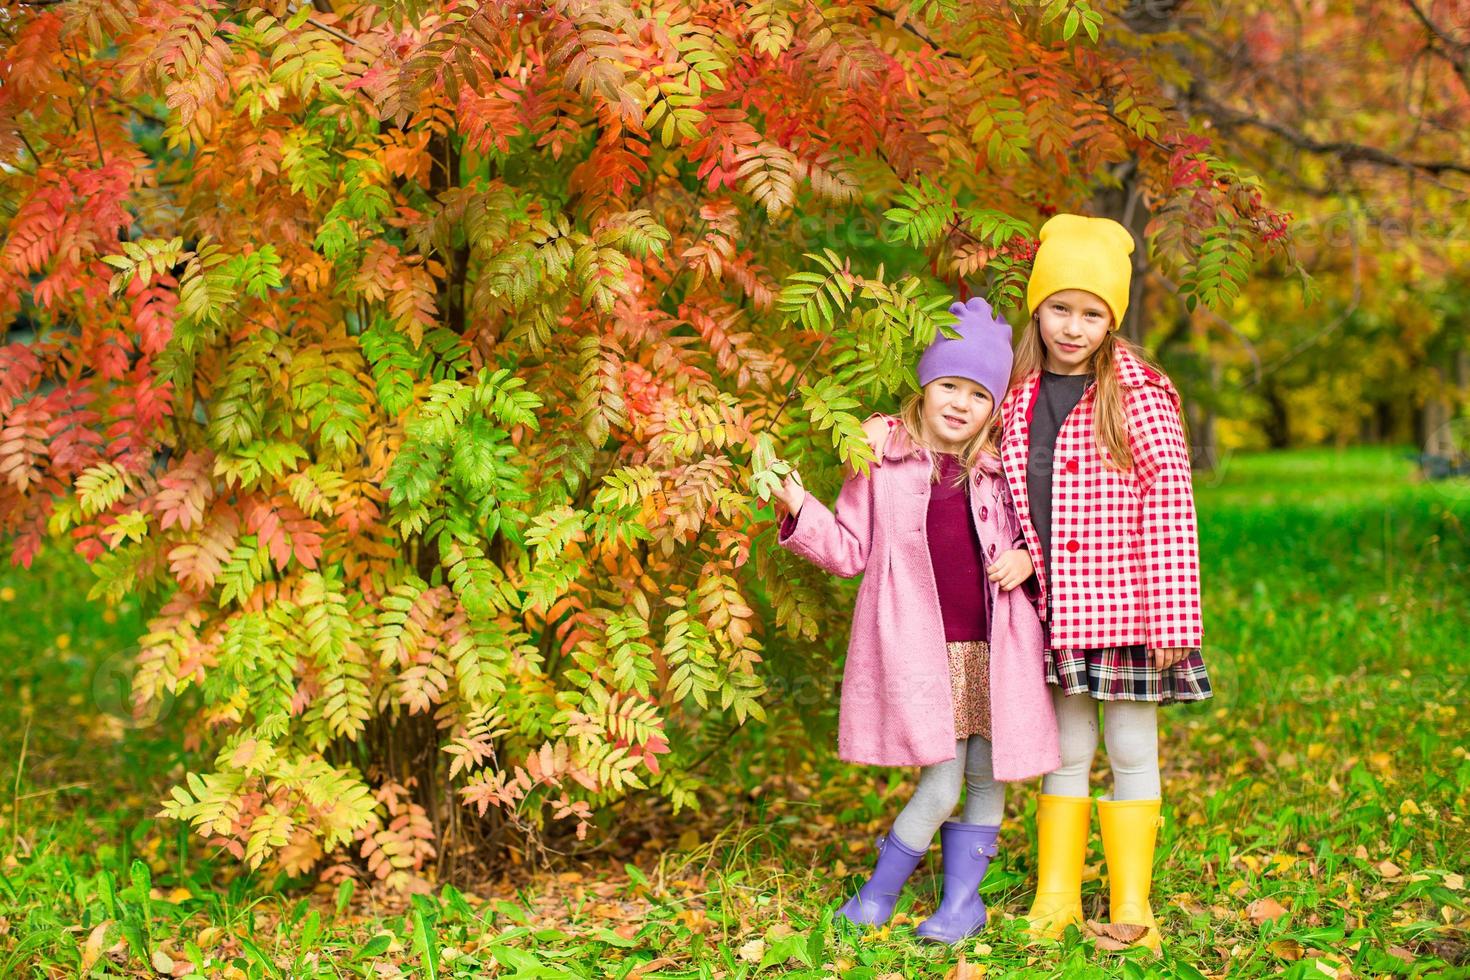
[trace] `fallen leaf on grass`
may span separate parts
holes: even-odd
[[[106,939],[107,931],[112,924],[111,920],[105,920],[92,930],[83,948],[81,965],[83,973],[88,973],[101,957]]]
[[[1293,940],[1277,940],[1268,944],[1268,950],[1280,958],[1291,961],[1301,960],[1303,954],[1303,949],[1300,943]]]
[[[1402,875],[1402,869],[1390,860],[1385,859],[1376,866],[1377,870],[1386,878],[1395,878]]]
[[[627,974],[631,980],[640,980],[646,973],[677,964],[677,960],[669,956],[663,956],[635,967]]]
[[[1386,952],[1390,955],[1406,963],[1413,964],[1416,960],[1415,955],[1410,951],[1400,946],[1394,945],[1389,945]]]
[[[1464,886],[1464,880],[1463,876],[1457,873],[1449,873],[1444,877],[1443,882],[1444,886],[1452,890],[1462,890]]]
[[[973,964],[968,962],[962,953],[957,963],[945,975],[944,980],[980,980],[986,975],[986,964]]]
[[[151,957],[151,964],[154,970],[158,973],[171,976],[174,970],[175,965],[173,959],[163,950],[159,949],[154,951]]]
[[[765,954],[766,945],[764,940],[757,938],[742,944],[739,949],[739,956],[744,960],[751,963],[759,963]]]
[[[1129,948],[1148,932],[1147,926],[1141,924],[1123,923],[1101,923],[1092,918],[1085,921],[1086,931],[1095,937],[1097,948],[1111,951],[1119,951]]]
[[[1258,927],[1269,921],[1286,916],[1289,911],[1272,898],[1264,898],[1253,901],[1247,908],[1247,913],[1252,922]]]

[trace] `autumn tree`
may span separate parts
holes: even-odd
[[[980,290],[1013,307],[1044,215],[1089,204],[1124,169],[1154,218],[1148,254],[1193,304],[1228,306],[1257,258],[1291,254],[1286,222],[1245,169],[1211,149],[1169,99],[1159,57],[1138,47],[1112,3],[819,0],[459,2],[73,0],[4,6],[0,132],[6,230],[0,264],[9,344],[0,351],[0,521],[17,563],[61,542],[92,562],[97,601],[138,600],[151,610],[132,689],[139,714],[178,698],[195,763],[162,808],[256,867],[374,876],[402,888],[503,830],[563,844],[601,833],[627,796],[698,806],[707,758],[746,720],[767,721],[767,670],[834,677],[845,631],[846,589],[772,547],[772,521],[753,491],[770,482],[775,451],[805,457],[816,488],[834,488],[843,464],[865,465],[861,415],[911,384],[912,353],[933,338],[955,293]],[[846,248],[813,236],[808,219],[876,232]]]

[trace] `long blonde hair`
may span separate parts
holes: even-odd
[[[1139,347],[1110,329],[1100,346],[1092,355],[1089,367],[1096,384],[1094,403],[1094,433],[1096,446],[1104,464],[1123,471],[1132,469],[1134,462],[1128,436],[1127,417],[1123,403],[1123,390],[1117,376],[1116,363],[1117,352],[1120,347],[1144,364],[1162,374],[1162,370]],[[1039,313],[1033,313],[1016,348],[1010,385],[1015,386],[1043,368],[1046,362],[1046,352],[1039,325]],[[1187,421],[1180,411],[1180,424],[1187,437]]]
[[[958,454],[961,464],[954,484],[962,483],[976,466],[982,454],[998,454],[1000,422],[999,401],[992,393],[991,414],[977,434],[965,443]],[[901,406],[899,416],[912,443],[934,450],[922,416],[923,388],[907,395]],[[931,469],[930,482],[937,482],[940,474],[937,454],[931,451]]]

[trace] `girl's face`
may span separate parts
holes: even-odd
[[[1108,305],[1093,293],[1078,289],[1067,289],[1051,294],[1040,305],[1036,312],[1041,336],[1046,354],[1045,369],[1056,374],[1074,375],[1087,373],[1093,356],[1108,335],[1112,324],[1112,317]]]
[[[993,399],[984,387],[966,378],[947,376],[933,380],[923,388],[922,416],[928,438],[940,452],[959,452],[968,441],[976,436],[990,419],[994,406]]]

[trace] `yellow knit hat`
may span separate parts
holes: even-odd
[[[1124,226],[1114,220],[1059,212],[1043,224],[1039,232],[1040,245],[1037,249],[1027,290],[1028,313],[1033,312],[1050,294],[1067,289],[1082,289],[1097,295],[1109,306],[1113,314],[1112,330],[1118,329],[1128,307],[1132,266],[1130,256],[1135,247],[1134,239]]]

